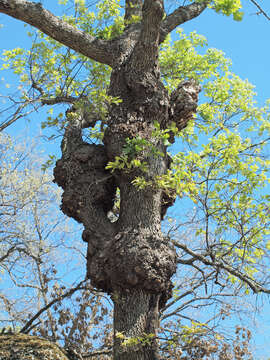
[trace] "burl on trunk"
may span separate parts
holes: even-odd
[[[161,129],[165,129],[173,121],[181,131],[196,110],[199,87],[193,82],[182,83],[170,96],[161,81],[158,60],[158,53],[160,25],[163,15],[162,3],[158,1],[153,2],[149,1],[144,2],[141,34],[133,47],[124,47],[116,67],[112,69],[109,94],[120,99],[119,103],[110,105],[102,146],[83,142],[81,131],[85,125],[81,113],[70,117],[62,143],[62,158],[58,160],[54,171],[55,181],[63,188],[62,207],[63,212],[84,224],[83,239],[88,243],[87,260],[87,274],[93,285],[111,295],[114,303],[114,359],[158,359],[158,343],[156,337],[159,325],[158,320],[159,311],[170,297],[172,288],[171,278],[176,270],[176,254],[174,248],[161,232],[161,221],[168,207],[174,203],[174,197],[169,196],[157,186],[152,185],[140,190],[131,182],[140,175],[153,184],[156,178],[165,174],[170,165],[170,160],[162,140],[153,136],[154,123],[158,121]],[[122,155],[127,139],[137,138],[146,140],[151,146],[140,154],[141,160],[147,165],[143,172],[140,168],[118,169],[112,173],[106,170],[107,163]],[[113,208],[117,187],[120,192],[120,210],[118,220],[113,222],[108,218],[108,212]],[[123,340],[131,340],[127,346],[121,346]]]

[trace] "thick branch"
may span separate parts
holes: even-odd
[[[76,28],[64,21],[60,19],[47,10],[42,7],[41,3],[36,3],[24,0],[0,0],[0,12],[22,21],[31,25],[43,32],[64,45],[92,59],[105,64],[112,65],[113,61],[113,57],[112,49],[109,42],[97,39],[86,33]]]
[[[166,17],[162,23],[161,29],[160,43],[164,41],[166,36],[178,26],[181,24],[186,22],[194,18],[199,16],[207,7],[207,4],[210,2],[208,0],[199,3],[194,1],[191,5],[181,6],[178,8],[172,13]]]
[[[159,40],[160,32],[160,27],[162,19],[164,13],[163,0],[157,0],[156,1],[150,0],[145,0],[142,10],[142,20],[141,31],[139,39],[135,47],[132,55],[132,59],[131,63],[132,67],[136,68],[136,71],[144,73],[145,71],[152,70],[157,59],[158,53]]]
[[[61,103],[72,104],[74,104],[77,100],[78,102],[78,98],[71,96],[57,96],[53,98],[47,98],[49,99],[43,98],[41,100],[42,105],[53,105]]]

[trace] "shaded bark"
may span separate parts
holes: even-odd
[[[156,360],[160,359],[158,349],[158,343],[156,338],[159,325],[158,315],[159,313],[159,295],[150,294],[140,290],[127,292],[115,293],[113,297],[114,303],[114,330],[115,334],[114,359],[119,360]],[[129,338],[135,340],[133,344],[121,345],[125,340],[128,342]],[[125,334],[125,338],[121,338],[121,334]]]

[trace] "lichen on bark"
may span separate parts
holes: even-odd
[[[74,360],[69,357],[67,351],[61,348],[56,344],[50,341],[34,336],[23,334],[0,334],[0,360]]]

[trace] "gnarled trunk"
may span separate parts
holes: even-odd
[[[173,204],[174,198],[171,198],[155,185],[155,179],[165,174],[171,163],[166,153],[166,148],[160,140],[152,136],[154,120],[165,126],[177,116],[179,129],[184,127],[196,105],[198,90],[194,84],[182,84],[179,88],[178,95],[173,93],[173,104],[159,79],[158,72],[151,73],[147,72],[130,83],[132,72],[125,63],[122,68],[112,72],[111,94],[121,97],[122,102],[111,107],[104,139],[104,145],[89,144],[83,141],[81,131],[84,123],[80,116],[70,117],[62,144],[62,159],[58,160],[54,172],[55,180],[64,190],[62,198],[62,211],[84,225],[83,240],[88,243],[87,260],[87,274],[94,286],[112,295],[115,307],[114,324],[115,335],[114,352],[114,359],[158,359],[158,346],[156,335],[158,328],[158,312],[171,295],[172,285],[170,279],[176,269],[176,254],[173,247],[161,232],[161,219],[166,212],[167,207]],[[151,146],[143,150],[139,156],[146,165],[144,171],[139,168],[119,169],[112,173],[105,169],[108,161],[122,154],[127,138],[132,139],[138,137],[146,140]],[[120,190],[120,211],[118,220],[112,223],[106,214],[113,208],[117,186]],[[152,184],[141,190],[134,185],[133,180],[139,175]]]
[[[162,2],[146,0],[143,6],[143,15],[141,35],[131,48],[126,48],[126,53],[122,53],[112,73],[109,94],[120,99],[120,103],[111,105],[106,123],[103,146],[84,143],[80,134],[84,119],[71,118],[64,137],[62,147],[63,157],[57,163],[55,170],[55,181],[64,188],[62,207],[62,211],[84,224],[83,240],[88,243],[87,262],[87,274],[94,286],[112,295],[114,303],[114,359],[121,360],[150,360],[158,359],[158,342],[156,338],[158,327],[158,314],[160,309],[171,295],[172,284],[170,279],[176,269],[176,251],[161,232],[161,220],[168,208],[175,200],[163,192],[156,184],[156,180],[167,172],[171,163],[161,138],[152,136],[156,121],[162,130],[174,120],[179,129],[185,127],[196,107],[199,88],[192,82],[183,83],[170,96],[161,81],[158,62],[159,30],[163,14]],[[123,155],[123,150],[127,145],[127,139],[143,140],[146,145],[137,153],[133,148],[126,152],[130,163],[134,157],[144,163],[144,168],[137,166],[116,169],[112,174],[105,169],[107,162]],[[116,188],[120,188],[120,211],[118,220],[111,223],[106,214],[113,206]],[[149,185],[142,189],[135,186],[133,181],[138,177],[142,177]]]

